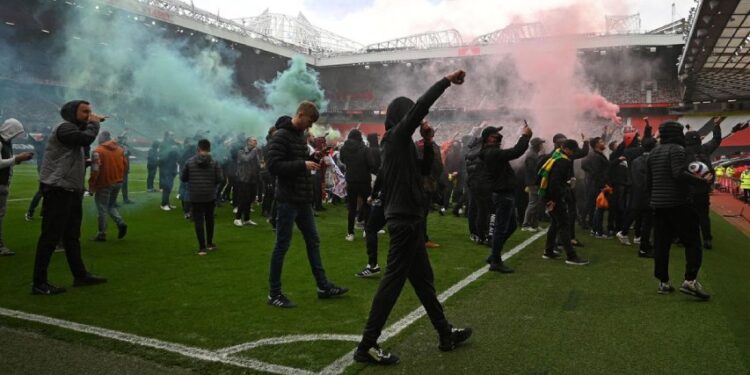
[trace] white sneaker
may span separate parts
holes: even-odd
[[[366,238],[366,231],[361,232],[363,233],[362,236],[364,238]]]
[[[624,245],[631,245],[631,243],[628,236],[623,234],[621,231],[616,233],[616,236],[620,242]]]
[[[233,212],[235,215],[238,211],[238,209],[236,206],[233,210]]]
[[[345,238],[347,242],[348,241],[350,242],[354,241],[355,236],[353,235],[355,234],[347,234]]]
[[[382,235],[387,233],[386,232],[384,229],[382,229],[378,231],[378,234]]]
[[[633,241],[634,244],[640,244],[641,242],[641,237],[635,237]]]
[[[242,224],[245,225],[257,226],[257,223],[251,220],[246,220],[248,221],[243,221]]]
[[[170,211],[173,209],[168,205],[165,205],[161,206],[161,208],[163,211]]]
[[[458,211],[459,216],[464,214],[464,209],[462,208],[461,207]]]
[[[234,225],[238,227],[242,227],[243,226],[243,222],[239,219],[235,219],[233,222]]]

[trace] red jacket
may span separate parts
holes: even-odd
[[[102,189],[123,181],[128,162],[124,154],[123,148],[114,140],[110,140],[99,145],[94,151],[92,155],[92,159],[91,172],[89,180],[89,191],[96,192]]]

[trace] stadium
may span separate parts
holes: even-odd
[[[556,17],[511,22],[479,36],[465,36],[455,29],[428,31],[365,45],[312,23],[301,13],[295,16],[267,11],[253,17],[229,18],[180,0],[0,0],[0,118],[20,120],[25,136],[3,141],[2,169],[12,170],[5,185],[0,172],[0,248],[15,254],[0,257],[0,374],[223,374],[460,373],[517,374],[682,373],[750,374],[750,278],[750,209],[750,0],[696,0],[688,15],[644,32],[639,13],[600,15],[595,29],[576,5],[556,11]],[[403,96],[422,104],[425,91],[442,78],[449,88],[429,108],[428,124],[412,135],[420,164],[432,142],[441,170],[422,173],[426,212],[421,212],[434,281],[433,292],[453,325],[473,328],[474,336],[448,353],[440,350],[423,294],[407,283],[380,334],[380,345],[402,358],[393,368],[368,365],[357,359],[363,328],[376,309],[382,281],[391,271],[395,225],[368,230],[378,197],[369,195],[382,164],[367,172],[366,195],[354,199],[353,164],[343,161],[347,142],[356,137],[368,139],[365,153],[384,144],[392,101]],[[709,234],[695,221],[702,261],[699,278],[711,295],[709,302],[679,294],[665,295],[654,275],[653,253],[641,246],[641,219],[627,220],[636,206],[634,174],[617,183],[619,167],[635,169],[626,147],[660,132],[676,122],[702,146],[713,145],[693,178],[709,180],[704,208]],[[568,208],[573,241],[588,265],[578,268],[539,258],[551,256],[545,238],[555,222],[554,205],[535,214],[542,224],[526,226],[533,193],[521,182],[511,188],[513,225],[499,258],[487,258],[501,210],[495,189],[482,201],[466,184],[471,140],[486,142],[497,128],[503,151],[526,138],[529,127],[553,158],[571,159]],[[37,293],[36,276],[44,234],[53,226],[51,196],[43,174],[66,168],[49,155],[64,106],[73,99],[86,99],[96,113],[108,116],[96,133],[112,135],[84,147],[86,191],[79,218],[80,251],[90,273],[107,277],[106,283],[90,288],[69,287],[73,263],[66,228],[48,267],[50,282],[66,287],[66,293]],[[276,207],[289,199],[267,153],[285,115],[295,127],[303,102],[315,104],[317,120],[302,137],[317,170],[303,178],[311,185],[312,209],[325,273],[347,294],[330,299],[314,291],[309,269],[319,278],[308,235],[298,216],[283,274],[285,293],[297,307],[280,310],[269,294],[269,263],[282,236]],[[222,170],[207,214],[211,250],[214,218],[218,252],[195,246],[197,205],[185,196],[196,183],[183,179],[197,147]],[[626,189],[600,208],[598,187],[591,193],[586,158],[576,164],[555,139],[563,134],[587,152],[602,141],[608,182]],[[122,144],[125,169],[104,212],[94,188],[104,141]],[[689,239],[674,234],[669,270],[677,276],[691,260]],[[248,186],[240,184],[238,154],[257,148],[258,168]],[[177,174],[155,173],[157,162],[162,170],[167,138],[180,153]],[[372,236],[379,243],[382,274],[363,275]],[[523,178],[526,156],[509,160],[510,175],[494,176],[496,186]],[[596,230],[596,210],[608,210],[609,234]],[[554,172],[543,163],[530,166],[542,181]],[[486,202],[483,232],[471,218]],[[554,256],[569,255],[568,244],[554,243]],[[493,272],[497,263],[513,266],[512,274]],[[666,224],[655,223],[654,245]],[[101,230],[108,214],[117,225]],[[631,243],[627,233],[633,223],[637,232]],[[465,80],[449,76],[458,70],[466,73]],[[23,155],[32,152],[35,159],[21,163]],[[409,164],[409,153],[393,165]],[[294,182],[292,192],[308,194]],[[202,140],[210,140],[210,150],[201,149]],[[117,202],[119,214],[108,211]]]

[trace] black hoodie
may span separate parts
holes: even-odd
[[[715,171],[711,162],[710,156],[720,146],[722,139],[721,129],[718,125],[713,127],[713,138],[704,144],[701,144],[701,139],[698,133],[694,131],[690,131],[685,134],[685,144],[686,162],[689,163],[695,161],[703,162],[709,169],[710,173],[715,176]],[[706,195],[710,193],[712,184],[695,184],[691,186],[690,193],[695,194]]]
[[[348,184],[371,184],[371,171],[373,168],[369,165],[370,160],[368,151],[362,140],[361,133],[358,129],[353,129],[349,134],[340,151],[340,161],[346,165],[346,169],[345,178]]]
[[[429,173],[434,156],[432,147],[425,147],[423,162],[419,163],[417,150],[412,138],[414,131],[420,127],[422,121],[428,113],[431,106],[452,83],[444,78],[437,82],[415,103],[404,97],[395,98],[388,106],[385,123],[386,131],[382,141],[382,171],[385,214],[387,219],[400,218],[422,218],[425,204],[422,176]]]
[[[269,173],[277,178],[275,197],[278,202],[287,202],[297,204],[310,204],[313,200],[313,192],[312,177],[304,162],[311,159],[304,131],[298,130],[293,124],[290,116],[282,116],[277,121],[275,126],[278,130],[273,135],[268,144],[267,166]]]

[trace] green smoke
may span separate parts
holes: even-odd
[[[324,93],[320,86],[318,79],[319,74],[317,72],[307,68],[304,57],[298,56],[289,61],[289,67],[286,71],[278,73],[276,78],[271,82],[266,82],[258,81],[255,85],[263,91],[267,102],[275,113],[293,113],[296,109],[300,102],[306,100],[315,103],[322,112],[327,109],[328,102],[325,98]]]
[[[91,100],[96,112],[114,115],[113,123],[127,126],[141,134],[156,138],[166,130],[173,130],[179,135],[188,135],[208,131],[212,134],[243,133],[256,136],[263,136],[278,116],[293,113],[300,101],[307,100],[314,101],[323,111],[327,103],[319,84],[317,73],[307,68],[302,56],[290,60],[288,71],[279,72],[273,81],[255,83],[265,96],[265,103],[251,103],[238,89],[234,67],[238,53],[207,37],[199,41],[166,37],[167,33],[175,33],[174,28],[162,28],[139,16],[135,17],[119,12],[109,15],[90,6],[69,12],[61,38],[62,51],[57,68],[61,81],[74,86],[66,94],[66,100],[81,97]]]

